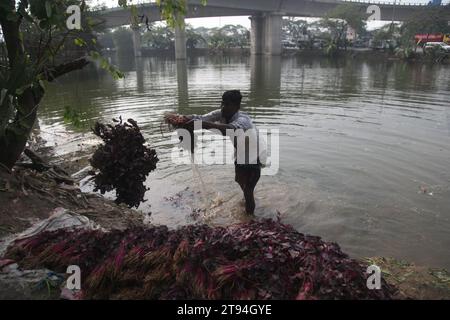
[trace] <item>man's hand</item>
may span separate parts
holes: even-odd
[[[187,122],[191,120],[193,118],[186,117],[188,116],[181,115],[174,113],[166,113],[164,117],[164,121],[169,124],[177,128],[181,127]]]

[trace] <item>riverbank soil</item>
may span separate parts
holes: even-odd
[[[82,193],[77,185],[64,182],[58,183],[51,171],[38,172],[33,170],[16,167],[10,174],[4,168],[0,169],[0,237],[23,231],[38,221],[48,218],[56,208],[63,208],[80,215],[84,215],[96,223],[107,229],[124,229],[136,226],[142,226],[144,215],[125,206],[118,206],[112,201],[95,194]]]
[[[49,217],[56,208],[64,208],[73,212],[87,217],[105,229],[117,229],[122,230],[134,227],[144,226],[144,215],[138,212],[119,205],[98,195],[82,193],[75,182],[73,184],[58,181],[51,171],[38,172],[34,170],[17,167],[10,173],[5,168],[0,169],[0,237],[22,232],[33,224]],[[450,299],[450,274],[446,271],[426,268],[388,258],[378,257],[364,260],[365,262],[378,265],[383,272],[384,279],[398,288],[399,292],[396,298],[403,299],[407,298],[418,299]],[[53,291],[48,297],[52,300],[60,296]],[[37,298],[27,293],[26,298]],[[20,293],[14,293],[14,297],[20,298]],[[29,271],[33,272],[51,272],[49,271]],[[22,273],[24,278],[29,274]]]
[[[382,271],[383,277],[387,282],[397,287],[399,298],[428,299],[450,299],[450,272],[444,269],[436,269],[417,266],[411,263],[390,258],[379,257],[364,259],[370,264],[374,264],[380,267]]]

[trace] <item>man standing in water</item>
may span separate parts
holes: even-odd
[[[194,129],[194,122],[201,119],[202,129],[213,130],[218,130],[223,135],[231,138],[235,148],[235,180],[240,186],[244,194],[246,210],[247,214],[253,214],[255,209],[254,189],[261,176],[261,163],[259,157],[259,153],[258,135],[255,127],[250,117],[246,114],[240,111],[242,96],[239,90],[233,90],[224,92],[222,99],[221,109],[213,111],[207,114],[200,116],[193,115],[189,116],[191,120],[186,123],[183,127],[192,132]],[[245,142],[243,147],[238,140],[242,134]]]

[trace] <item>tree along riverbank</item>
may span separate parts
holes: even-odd
[[[281,57],[291,56],[304,57],[320,57],[326,59],[342,59],[346,58],[366,60],[403,61],[413,63],[442,64],[450,64],[450,54],[444,55],[425,55],[421,49],[414,51],[396,50],[398,51],[382,50],[376,50],[369,48],[350,48],[338,52],[331,56],[322,49],[306,49],[284,48]],[[187,49],[188,56],[234,56],[251,57],[250,48],[226,48],[220,49],[198,48]],[[166,57],[175,58],[174,50],[168,49],[160,49],[142,48],[142,57]],[[104,56],[113,56],[120,53],[113,51],[104,51]]]

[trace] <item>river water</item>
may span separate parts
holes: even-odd
[[[173,111],[185,114],[201,114],[219,107],[222,92],[229,89],[240,89],[244,95],[243,108],[254,120],[258,128],[279,129],[279,169],[276,175],[262,177],[256,189],[256,217],[274,217],[279,213],[283,221],[292,224],[298,231],[321,236],[326,240],[338,242],[347,253],[357,257],[381,255],[409,260],[422,265],[450,268],[450,67],[404,63],[395,61],[353,59],[329,60],[323,58],[289,57],[211,57],[199,56],[190,58],[185,62],[177,62],[169,58],[125,58],[115,61],[125,74],[125,79],[115,80],[108,74],[92,67],[68,76],[51,85],[39,113],[39,125],[42,135],[59,155],[82,151],[88,145],[99,142],[90,134],[89,126],[96,120],[110,121],[114,117],[133,118],[140,124],[147,140],[157,150],[160,161],[157,170],[149,175],[147,201],[140,206],[141,211],[151,212],[151,222],[176,227],[184,224],[198,222],[220,225],[246,220],[241,192],[234,180],[233,165],[199,165],[198,170],[206,187],[206,195],[202,194],[199,179],[189,164],[173,164],[171,156],[174,145],[166,128],[160,129],[164,112]],[[197,215],[191,213],[198,208],[207,208]],[[88,184],[84,188],[89,191],[93,187]]]

